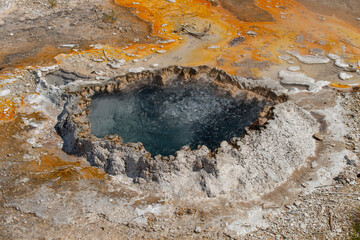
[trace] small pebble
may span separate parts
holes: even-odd
[[[201,227],[199,226],[197,226],[194,231],[196,233],[200,233],[201,231]]]
[[[315,133],[313,136],[313,138],[319,141],[323,141],[324,139],[323,135],[319,133]]]
[[[293,72],[298,71],[300,70],[300,67],[298,66],[292,66],[287,69],[290,71],[295,71]]]

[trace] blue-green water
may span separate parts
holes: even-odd
[[[111,135],[116,134],[122,137],[125,142],[142,142],[145,148],[154,156],[158,154],[165,156],[172,155],[184,145],[188,145],[193,149],[200,145],[204,145],[213,150],[218,147],[221,141],[229,140],[233,137],[240,136],[243,132],[245,127],[251,124],[256,118],[262,107],[258,102],[240,102],[229,96],[221,96],[214,93],[212,87],[208,86],[185,85],[179,84],[164,87],[148,85],[130,92],[110,95],[101,95],[94,97],[91,103],[89,116],[91,124],[91,131],[98,137],[102,137],[107,134]]]

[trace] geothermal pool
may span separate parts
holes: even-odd
[[[258,114],[263,108],[263,104],[257,101],[241,101],[226,94],[221,94],[212,86],[202,86],[191,84],[178,83],[166,86],[148,85],[137,88],[127,92],[112,94],[104,94],[93,97],[90,107],[89,117],[91,124],[91,133],[100,138],[107,134],[112,135],[116,134],[123,138],[124,142],[142,142],[146,150],[154,156],[159,154],[165,156],[172,155],[183,146],[188,145],[193,149],[200,145],[205,145],[212,150],[218,147],[222,140],[229,140],[233,137],[241,136],[245,127],[249,125],[257,118]]]

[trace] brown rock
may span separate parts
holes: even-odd
[[[319,133],[315,133],[313,136],[313,138],[319,141],[323,141],[324,140],[324,136],[323,135]]]

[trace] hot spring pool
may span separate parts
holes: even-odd
[[[240,136],[243,132],[245,127],[251,124],[257,117],[263,106],[259,101],[241,101],[228,95],[220,94],[211,86],[202,86],[191,84],[173,84],[168,86],[146,85],[125,93],[95,95],[91,101],[89,118],[91,123],[91,133],[100,138],[107,134],[112,135],[116,134],[123,138],[124,142],[142,142],[146,150],[154,156],[159,154],[165,156],[172,155],[183,146],[188,145],[193,149],[200,145],[205,145],[212,150],[218,147],[221,141]]]

